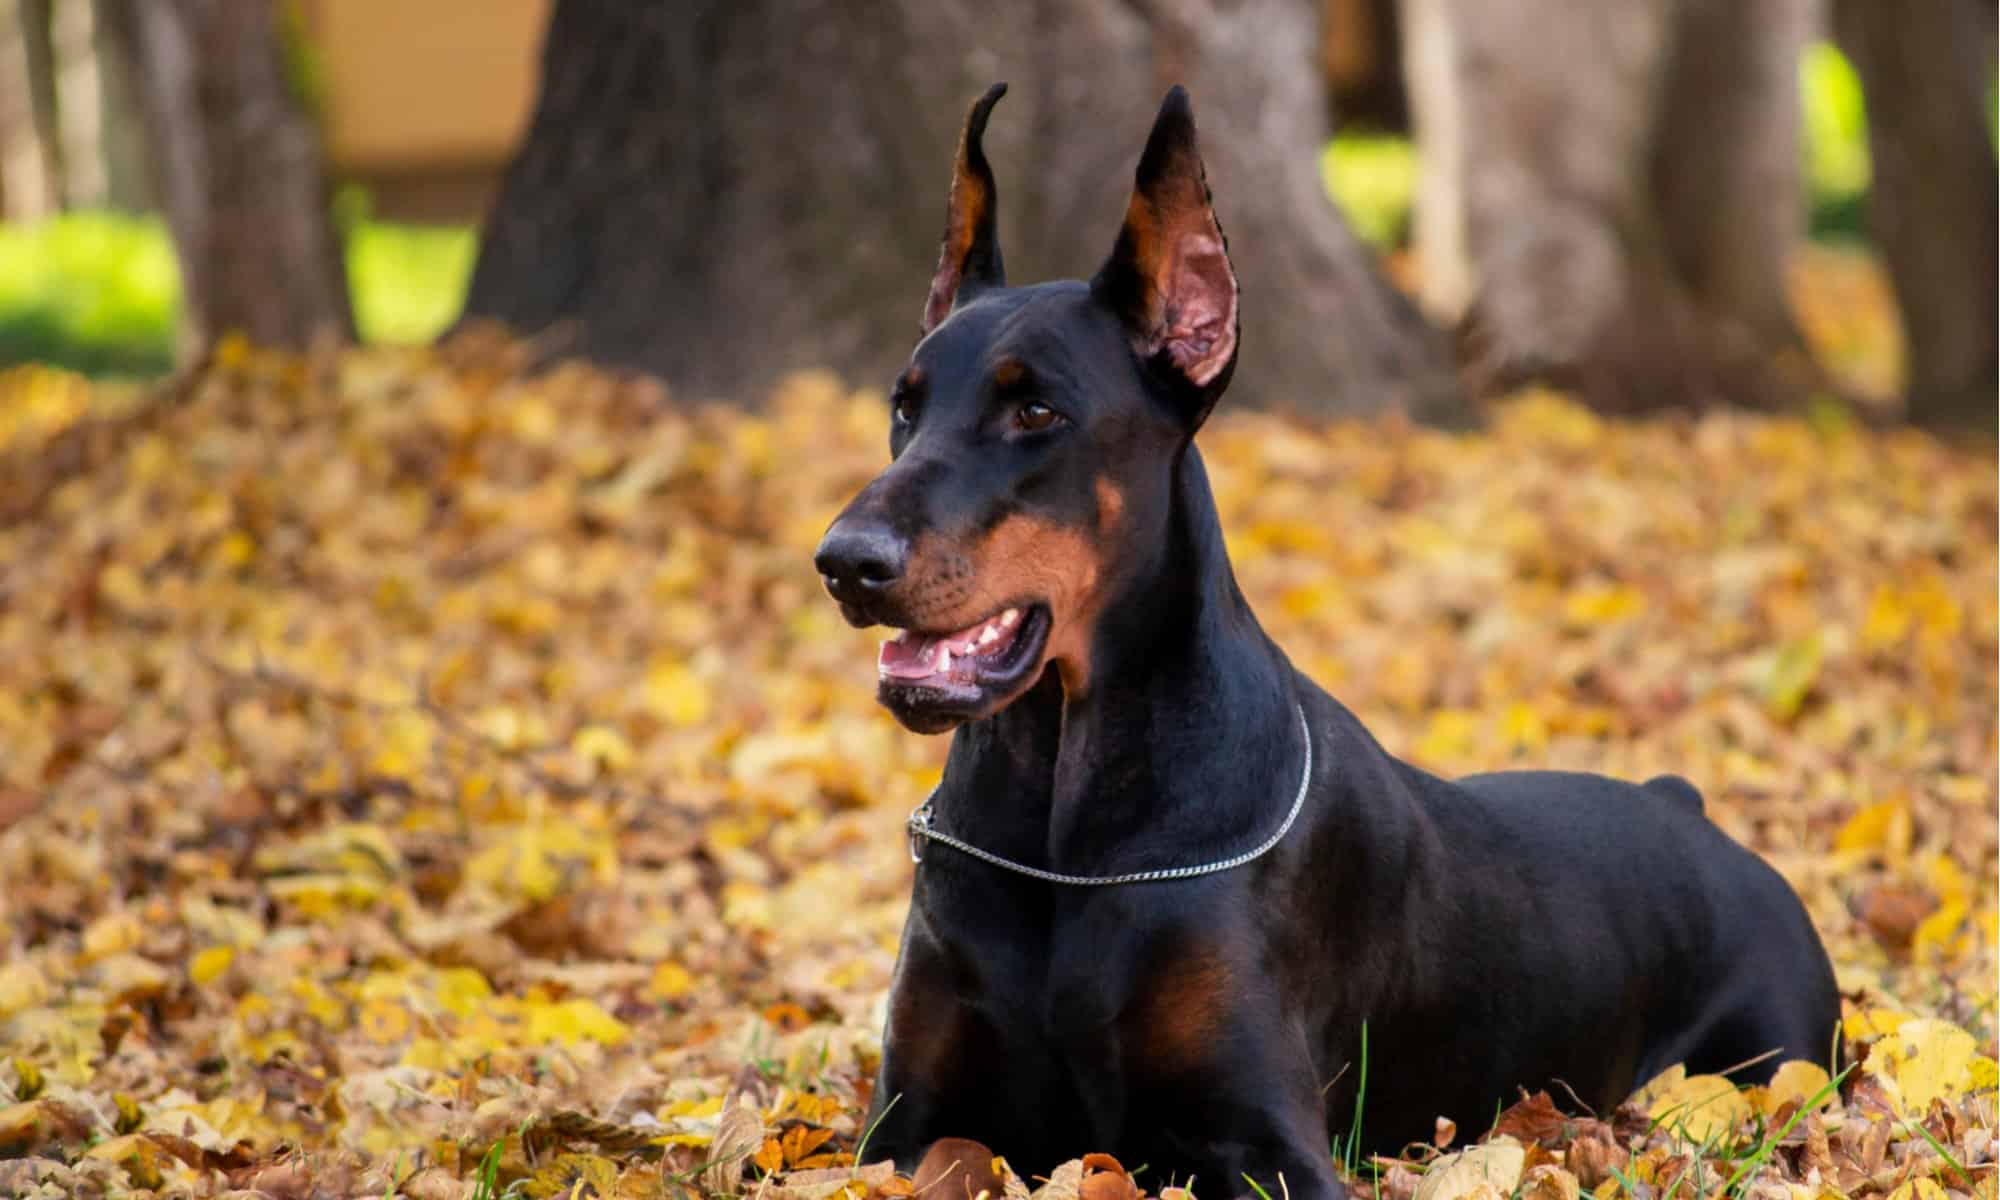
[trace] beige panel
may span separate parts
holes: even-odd
[[[329,146],[336,173],[494,165],[505,162],[529,116],[535,96],[540,45],[550,0],[310,0],[306,7],[311,34],[326,71]]]

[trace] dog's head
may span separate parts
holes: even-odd
[[[879,699],[911,730],[936,733],[1001,710],[1054,666],[1069,695],[1088,687],[1098,627],[1110,603],[1145,603],[1132,589],[1166,537],[1174,465],[1228,383],[1238,351],[1238,289],[1206,184],[1187,93],[1176,86],[1166,97],[1137,169],[1136,185],[1112,252],[1092,280],[1006,287],[995,227],[997,194],[980,142],[989,114],[1006,87],[997,84],[972,106],[959,144],[942,253],[924,310],[921,340],[891,390],[891,462],[837,517],[818,548],[815,563],[846,618],[857,626],[881,624],[901,631],[880,650]]]

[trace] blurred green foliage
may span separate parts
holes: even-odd
[[[1807,182],[1812,201],[1809,229],[1815,238],[1865,238],[1865,200],[1871,176],[1865,107],[1860,81],[1849,61],[1829,43],[1816,43],[1802,57],[1800,68],[1804,152]]]
[[[345,245],[352,304],[359,334],[365,341],[377,343],[412,343],[433,340],[458,317],[477,251],[477,231],[470,226],[421,226],[370,221],[352,225]]]
[[[159,218],[79,211],[34,224],[0,225],[0,365],[25,361],[51,362],[97,376],[140,376],[160,374],[172,367],[174,334],[180,299],[178,273],[166,229]],[[476,252],[476,232],[469,227],[431,227],[358,220],[347,224],[346,254],[353,312],[361,337],[368,342],[423,342],[435,337],[456,318]]]
[[[159,221],[106,213],[78,213],[30,225],[0,225],[0,364],[31,360],[54,362],[95,375],[147,375],[161,373],[172,365],[174,327],[179,295],[177,270],[171,248]]]
[[[1801,57],[1800,84],[1803,109],[1803,152],[1810,203],[1809,231],[1817,238],[1864,238],[1864,204],[1870,177],[1865,108],[1859,78],[1845,57],[1829,43],[1816,43]],[[1409,212],[1418,184],[1418,166],[1412,145],[1404,138],[1371,133],[1341,134],[1326,147],[1321,162],[1326,185],[1357,234],[1379,248],[1406,245],[1409,235]]]
[[[1322,174],[1326,187],[1359,237],[1380,248],[1407,244],[1418,173],[1415,148],[1408,138],[1374,133],[1342,133],[1326,146],[1321,157]]]

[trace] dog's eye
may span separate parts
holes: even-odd
[[[905,391],[896,393],[892,398],[893,418],[897,423],[907,425],[914,423],[920,408],[919,398],[912,392]]]
[[[1016,410],[1015,424],[1018,429],[1029,432],[1045,430],[1056,424],[1061,418],[1053,409],[1039,402],[1029,401]]]

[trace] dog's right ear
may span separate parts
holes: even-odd
[[[1229,382],[1238,355],[1239,289],[1213,205],[1197,143],[1191,103],[1185,90],[1177,85],[1168,91],[1137,167],[1134,190],[1113,253],[1091,282],[1093,294],[1123,321],[1137,356],[1179,395],[1189,431],[1199,427]]]
[[[925,306],[921,332],[927,335],[949,315],[953,308],[989,288],[1004,286],[1004,271],[996,233],[997,193],[991,170],[983,152],[982,138],[991,110],[1007,89],[1006,83],[995,83],[970,108],[959,142],[948,203],[948,216],[940,257]]]

